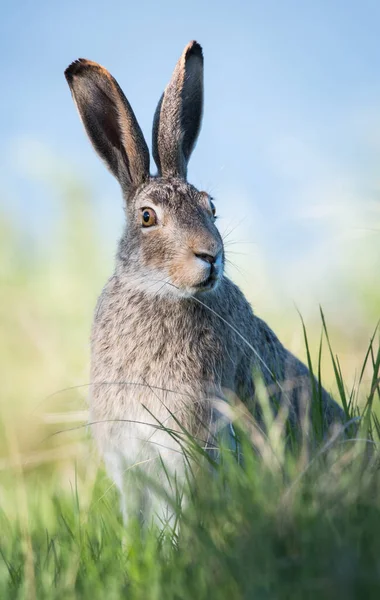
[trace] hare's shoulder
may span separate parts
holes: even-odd
[[[221,290],[213,303],[213,309],[223,320],[225,329],[234,330],[236,337],[236,331],[240,340],[239,345],[245,345],[248,350],[248,344],[244,344],[244,342],[241,338],[247,338],[247,342],[251,339],[256,327],[256,319],[252,307],[239,287],[232,281],[228,277],[224,277],[221,286]]]

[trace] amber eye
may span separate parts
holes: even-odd
[[[157,216],[154,210],[150,208],[143,208],[142,211],[142,226],[145,227],[150,227],[157,224]]]
[[[210,198],[210,205],[213,216],[216,217],[216,208],[212,200]]]

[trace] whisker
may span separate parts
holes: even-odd
[[[238,223],[234,226],[232,226],[229,230],[227,229],[221,234],[223,240],[227,238],[230,235],[244,222],[244,218],[238,221]]]
[[[228,255],[234,254],[233,255],[247,256],[249,255],[245,252],[240,252],[228,250]]]
[[[231,240],[224,242],[224,246],[227,247],[233,245],[250,244],[257,245],[257,242],[256,242],[252,240],[238,241],[234,240]]]
[[[150,427],[156,431],[165,431],[180,437],[188,437],[182,432],[166,427],[162,424],[156,424],[137,420],[129,419],[116,418],[114,419],[105,419],[88,422],[77,426],[68,428],[53,432],[41,440],[40,444],[58,435],[75,431],[102,424],[115,423],[123,423],[141,425]],[[191,437],[201,444],[205,444],[208,442],[200,438],[193,436]],[[176,414],[173,412],[169,417],[169,418]],[[140,438],[133,436],[133,439],[140,439]]]
[[[245,273],[246,275],[247,273],[246,269],[244,273],[243,270],[243,269],[238,266],[234,263],[228,259],[226,259],[226,263],[231,266],[235,268],[243,277]]]
[[[186,392],[182,392],[171,389],[158,386],[152,385],[147,386],[147,384],[139,382],[127,381],[105,381],[101,382],[92,382],[65,387],[50,394],[44,398],[30,411],[29,416],[33,415],[43,404],[56,396],[63,393],[72,391],[83,388],[86,388],[97,385],[99,386],[116,385],[122,386],[123,385],[127,385],[141,387],[149,387],[159,391],[163,391],[183,396],[192,397],[190,393]]]

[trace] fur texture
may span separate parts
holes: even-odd
[[[169,486],[161,461],[179,478],[184,474],[183,453],[174,439],[159,427],[159,423],[178,431],[176,420],[203,443],[209,438],[212,419],[211,398],[223,398],[225,390],[232,390],[258,418],[252,373],[259,368],[266,383],[274,389],[273,404],[288,402],[290,420],[296,423],[299,416],[300,402],[305,392],[310,396],[310,381],[307,367],[286,350],[268,326],[256,316],[239,288],[223,274],[224,252],[222,239],[215,225],[213,204],[208,194],[199,191],[186,181],[187,164],[200,128],[203,104],[203,57],[200,45],[192,41],[185,49],[156,110],[153,131],[153,150],[159,173],[156,177],[149,176],[149,157],[145,141],[132,110],[117,83],[103,67],[82,59],[72,64],[66,71],[66,76],[86,130],[95,148],[121,184],[125,200],[127,223],[118,248],[115,271],[100,295],[93,323],[90,409],[93,433],[110,474],[122,492],[124,516],[128,518],[132,510],[154,511],[161,518],[165,517],[166,505],[147,495],[146,488],[141,487],[135,504],[137,483],[126,476],[140,469]],[[323,389],[323,418],[326,427],[344,418],[343,412]],[[154,223],[146,226],[144,220],[152,215]]]

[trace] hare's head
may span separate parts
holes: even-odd
[[[120,245],[119,258],[121,267],[137,286],[146,290],[175,293],[183,296],[214,290],[223,274],[224,256],[222,239],[215,225],[215,208],[211,197],[205,192],[200,192],[186,181],[187,165],[200,129],[203,105],[203,59],[201,46],[192,41],[185,49],[175,68],[173,75],[160,100],[154,116],[152,146],[158,174],[151,177],[149,170],[150,159],[147,144],[130,105],[115,79],[101,66],[88,60],[80,59],[71,64],[65,73],[82,121],[93,146],[120,183],[126,203],[127,227]]]

